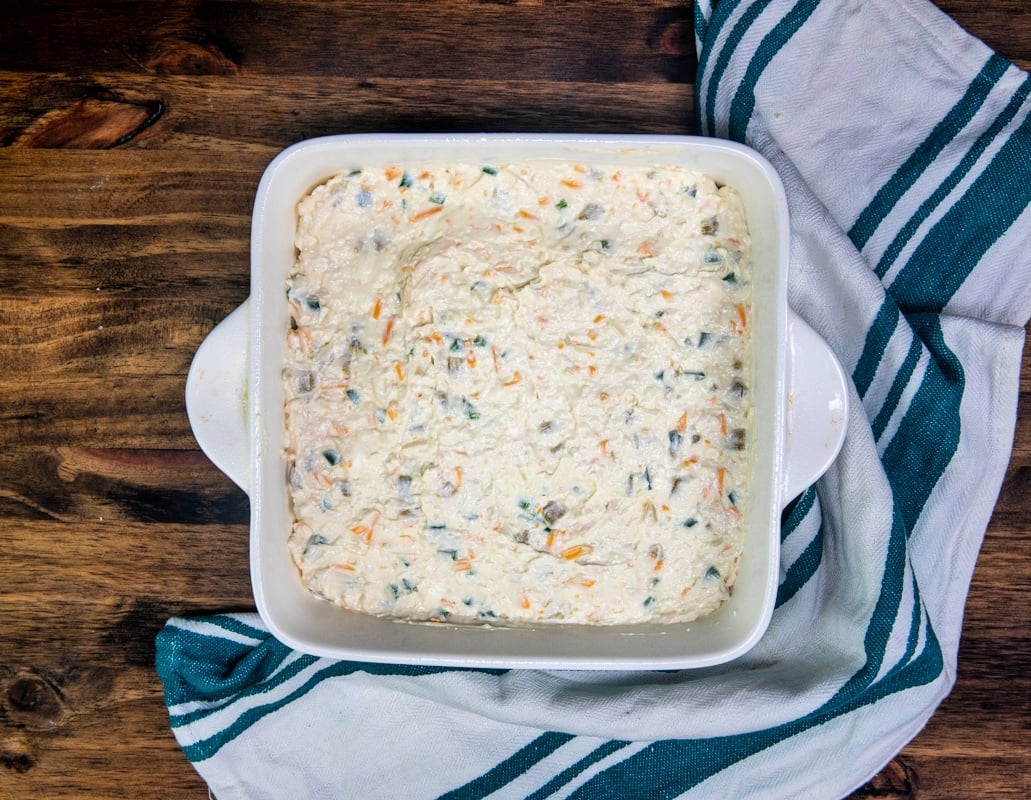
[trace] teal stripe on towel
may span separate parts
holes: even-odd
[[[440,796],[437,800],[479,800],[495,792],[520,776],[560,747],[576,737],[571,734],[549,732],[542,734],[508,758],[498,764],[488,772],[458,788]]]
[[[525,800],[544,800],[576,778],[585,770],[591,766],[627,746],[629,742],[618,740],[611,740],[598,747],[569,767],[558,774],[539,789],[528,796]]]
[[[922,349],[921,343],[918,337],[914,335],[905,359],[894,377],[891,387],[871,425],[874,439],[879,441],[897,407],[902,395],[909,383],[918,364]]]
[[[756,85],[768,65],[804,24],[815,10],[821,0],[800,0],[766,35],[760,43],[746,70],[744,77],[736,91],[730,107],[729,116],[729,138],[745,143],[749,123],[755,106],[755,91]]]
[[[892,298],[887,297],[882,303],[867,333],[862,352],[853,373],[853,380],[860,398],[864,398],[875,376],[888,344],[898,326],[899,308]]]
[[[942,202],[967,174],[984,152],[995,140],[1001,131],[1012,122],[1031,91],[1031,76],[1023,82],[1000,115],[995,119],[990,127],[982,134],[949,175],[919,207],[901,228],[879,259],[874,271],[882,279],[895,262],[901,252],[911,240],[919,227]]]
[[[847,234],[858,249],[862,250],[879,225],[899,200],[910,188],[942,151],[969,122],[981,107],[991,91],[1008,68],[1007,60],[993,53],[976,77],[972,80],[963,96],[882,187],[859,216]]]
[[[704,109],[706,130],[715,136],[715,103],[717,92],[726,69],[738,46],[754,22],[769,4],[771,0],[757,0],[759,1],[749,6],[741,17],[734,25],[720,50],[708,80]],[[728,4],[728,16],[741,1],[737,0]],[[718,25],[715,11],[713,24],[716,28],[714,35],[718,34]],[[703,54],[703,60],[714,47],[712,43]],[[698,75],[702,75],[706,65],[700,62]],[[719,3],[715,9],[722,12],[724,3]],[[721,16],[720,22],[726,18]],[[710,33],[714,28],[710,27]]]
[[[884,452],[882,461],[898,506],[904,518],[907,534],[911,533],[931,492],[955,454],[960,438],[959,410],[964,388],[964,371],[958,359],[945,344],[938,316],[933,314],[909,316],[910,325],[930,353],[931,360],[898,428]],[[928,447],[928,442],[935,442],[935,447]]]
[[[992,245],[1003,235],[1031,202],[1031,114],[1001,148],[986,168],[965,193],[931,229],[888,289],[898,300],[903,309],[923,311],[940,311],[956,292]]]

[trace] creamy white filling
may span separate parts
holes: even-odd
[[[728,595],[740,556],[750,467],[750,245],[740,197],[702,174],[672,166],[638,167],[545,163],[505,165],[417,165],[366,169],[333,177],[300,202],[296,243],[299,255],[287,288],[293,319],[284,374],[286,438],[294,524],[288,545],[304,582],[313,592],[350,609],[407,619],[503,623],[553,622],[607,624],[690,620],[714,611]]]

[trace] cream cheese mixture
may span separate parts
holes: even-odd
[[[304,583],[314,593],[351,610],[409,620],[511,624],[544,623],[611,624],[688,621],[715,611],[731,591],[740,558],[750,470],[751,282],[750,242],[739,194],[700,173],[673,166],[605,166],[543,161],[523,164],[423,164],[353,170],[316,187],[299,205],[296,264],[286,288],[292,319],[284,374],[286,450],[294,523],[288,546]]]

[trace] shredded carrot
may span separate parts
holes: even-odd
[[[660,506],[660,507],[663,512],[667,512],[667,514],[670,510],[670,506],[664,504]]]
[[[455,561],[453,565],[453,569],[457,572],[461,572],[470,571],[472,568],[472,563],[467,559],[461,559]]]
[[[372,529],[362,524],[351,526],[351,532],[364,539],[367,543],[371,543],[372,533]]]
[[[637,248],[636,253],[643,257],[651,257],[655,255],[651,242],[645,241]]]
[[[663,299],[667,301],[671,301],[673,297],[672,293],[666,290],[660,290],[660,294]]]
[[[565,179],[560,181],[562,184],[570,188],[582,188],[583,185],[581,181],[573,179],[567,180]]]
[[[653,570],[658,571],[662,569],[664,563],[662,559],[657,559]]]
[[[557,349],[561,350],[565,348],[565,343],[560,341],[557,345]]]
[[[438,345],[443,343],[443,339],[440,333],[436,331],[434,331],[431,338]]]
[[[723,493],[725,479],[726,473],[726,469],[721,467],[717,471],[717,486],[719,494],[722,495]]]
[[[561,557],[566,560],[574,560],[582,556],[587,555],[594,551],[592,546],[584,544],[579,544],[566,548],[560,552]]]
[[[525,210],[520,209],[518,213],[521,218],[529,220],[535,220],[538,218],[533,214]]]
[[[419,212],[409,217],[409,222],[419,222],[433,215],[440,213],[444,208],[438,204],[432,207]]]
[[[600,440],[600,449],[603,455],[608,455],[608,440]]]
[[[496,374],[499,370],[498,356],[496,348],[492,346],[491,349],[492,355],[493,367]]]
[[[592,364],[593,365],[589,365],[588,370],[589,374],[592,376],[596,375],[597,371],[597,367],[596,366]]]
[[[385,175],[388,180],[393,180],[400,177],[403,174],[401,169],[395,166],[388,166],[385,170]]]
[[[543,206],[547,205],[549,203],[550,199],[547,197],[540,197],[538,200],[538,205]]]
[[[521,380],[521,376],[519,372],[515,371],[510,379],[503,382],[503,386],[512,386],[518,384]]]
[[[398,409],[398,405],[396,401],[390,401],[387,407],[386,412],[387,416],[391,421],[395,421],[397,418],[399,413]]]
[[[375,303],[371,312],[371,315],[374,320],[378,320],[381,314],[382,306],[382,299],[379,297],[377,297]]]
[[[695,455],[689,458],[682,461],[682,467],[690,467],[697,463],[698,459]]]
[[[395,373],[399,382],[403,382],[405,378],[404,371],[402,366],[400,362],[394,364]]]
[[[685,432],[687,427],[688,420],[688,416],[685,410],[678,419],[676,425],[676,430],[681,434]]]
[[[587,174],[587,169],[584,165],[580,164],[576,164],[573,166],[573,170],[581,174]]]
[[[461,488],[463,481],[463,473],[461,467],[455,467],[456,489]]]
[[[601,314],[598,314],[593,320],[593,324],[598,324],[604,321],[605,317]]]
[[[600,400],[605,401],[609,399],[610,395],[606,392],[602,391],[599,395]]]
[[[355,567],[350,564],[338,564],[334,565],[335,570],[336,569],[349,572],[355,572]]]
[[[477,359],[474,352],[469,349],[466,360],[470,368],[475,368],[477,364]]]
[[[333,485],[333,481],[329,476],[322,472],[313,472],[313,479],[317,483],[325,488],[329,488]]]
[[[721,435],[727,435],[727,424],[725,415],[721,412],[718,416]]]
[[[584,576],[575,576],[564,582],[568,585],[576,585],[589,588],[595,585],[596,581]]]
[[[636,195],[638,199],[642,202],[647,202],[651,194],[643,190],[637,190]]]
[[[387,321],[382,339],[382,344],[385,345],[389,342],[393,332],[395,321],[393,317]]]
[[[429,171],[424,170],[419,176],[420,179],[424,180],[429,178],[433,176],[432,175]]]
[[[736,307],[738,315],[742,328],[747,327],[747,314],[745,306],[742,304],[738,304]]]
[[[588,338],[592,341],[595,341],[600,337],[596,330],[590,330],[587,334]]]
[[[513,231],[520,233],[524,232],[525,230],[522,226],[516,225],[513,226]]]
[[[520,596],[520,604],[523,609],[529,609],[531,604],[528,596],[525,591],[521,591]]]

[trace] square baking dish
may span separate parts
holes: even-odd
[[[287,645],[311,654],[358,661],[498,668],[589,669],[674,669],[710,666],[739,657],[760,639],[772,615],[779,572],[779,523],[783,505],[827,468],[838,452],[844,435],[847,397],[843,372],[826,344],[786,307],[789,240],[787,206],[782,186],[773,168],[757,153],[738,144],[691,136],[475,135],[347,135],[308,140],[286,149],[270,163],[259,185],[253,212],[251,298],[217,327],[199,349],[187,382],[187,408],[200,447],[251,497],[251,574],[257,610],[274,635]],[[311,595],[302,584],[286,547],[291,524],[283,451],[283,395],[281,380],[290,317],[283,286],[295,260],[294,235],[299,199],[335,173],[361,167],[422,162],[508,163],[551,160],[588,164],[676,164],[701,171],[739,190],[745,205],[753,249],[753,473],[743,554],[732,597],[713,615],[690,623],[612,627],[546,624],[532,627],[498,627],[404,622],[347,611]]]

